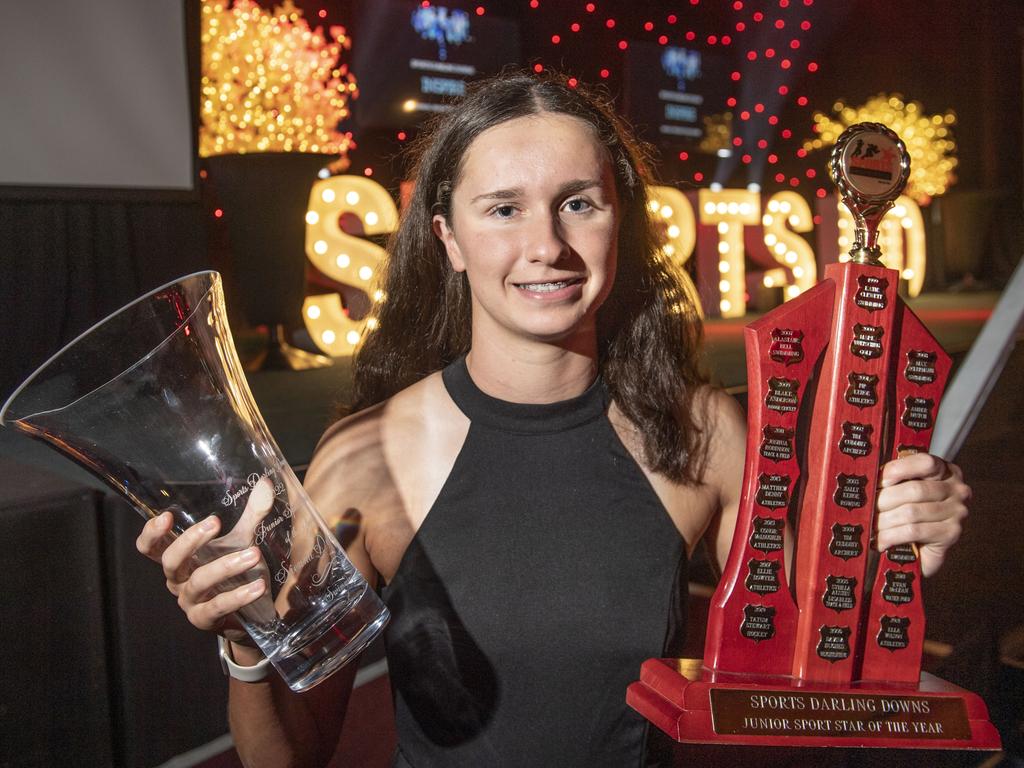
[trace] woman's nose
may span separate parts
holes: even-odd
[[[557,217],[550,215],[535,218],[530,229],[529,238],[527,245],[527,258],[532,262],[555,264],[564,258],[569,253],[569,248],[566,242]]]

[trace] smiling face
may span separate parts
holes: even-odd
[[[596,139],[589,125],[563,114],[543,113],[507,121],[482,132],[467,149],[451,198],[449,217],[434,216],[434,230],[443,242],[453,269],[466,272],[472,296],[472,343],[554,343],[583,352],[596,346],[596,312],[610,291],[615,272],[619,209],[614,177],[607,151]]]

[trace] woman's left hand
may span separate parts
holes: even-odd
[[[915,543],[919,546],[923,576],[929,576],[936,572],[944,561],[947,552],[961,535],[964,521],[968,513],[967,503],[971,497],[971,488],[964,483],[962,473],[958,466],[926,453],[919,453],[902,457],[885,464],[879,485],[876,547],[881,551],[900,544]]]

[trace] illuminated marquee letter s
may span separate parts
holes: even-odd
[[[333,280],[363,289],[375,301],[382,298],[376,285],[380,265],[384,257],[384,249],[373,243],[345,232],[340,227],[339,218],[346,213],[358,216],[366,235],[389,234],[397,228],[398,211],[389,193],[378,183],[362,176],[335,176],[316,182],[312,187],[308,204],[305,250],[310,261],[319,271]],[[351,354],[365,330],[372,331],[376,326],[376,319],[370,315],[358,322],[349,318],[342,307],[340,296],[336,293],[308,296],[303,305],[304,323],[314,343],[331,357]]]

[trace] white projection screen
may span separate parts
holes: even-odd
[[[0,189],[7,198],[16,190],[61,193],[81,190],[192,192],[195,179],[195,143],[189,95],[185,0],[0,0]]]

